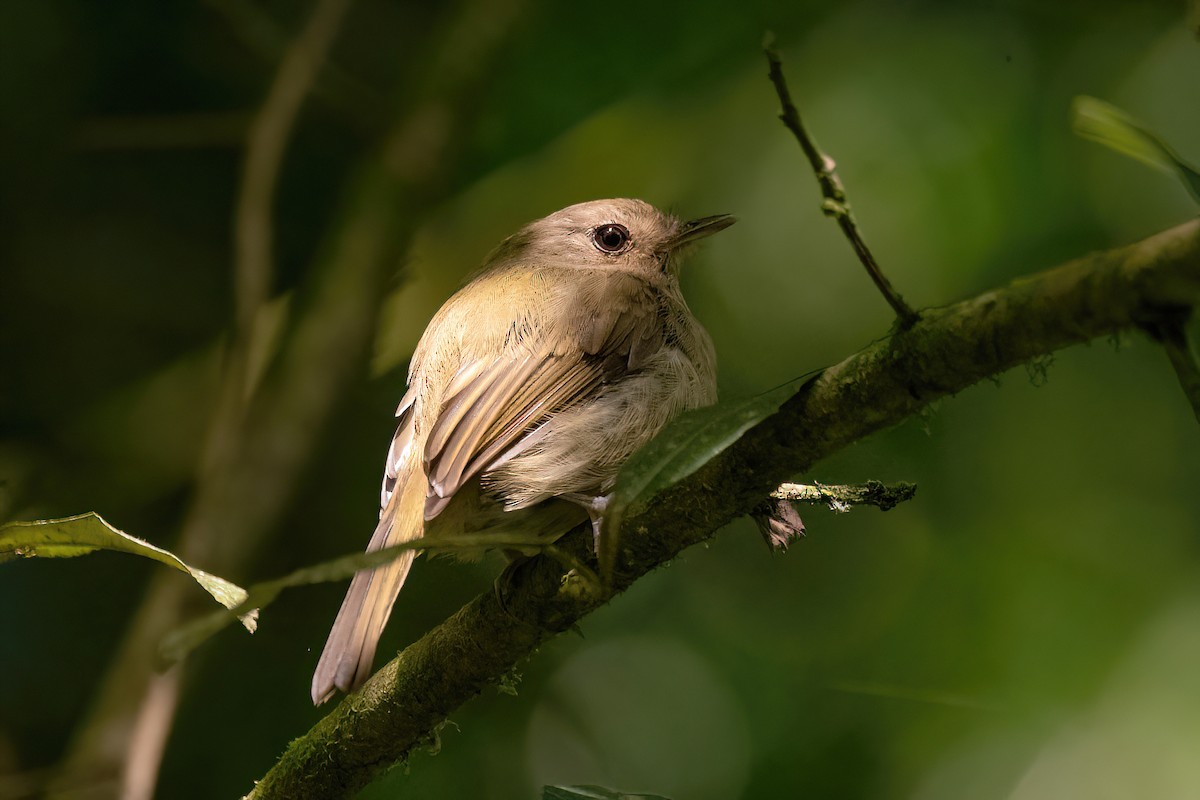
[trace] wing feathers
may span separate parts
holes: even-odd
[[[488,387],[490,381],[480,379],[487,376],[487,370],[499,363],[498,359],[488,364],[477,362],[470,362],[460,369],[447,388],[445,396],[449,398],[431,429],[425,443],[424,459],[427,464],[432,460],[432,455],[441,451],[463,416]]]
[[[593,397],[606,383],[643,365],[662,345],[663,335],[654,305],[633,303],[631,307],[600,312],[572,337],[558,336],[553,347],[548,341],[537,356],[530,352],[530,341],[489,363],[470,361],[455,376],[445,395],[449,399],[430,427],[423,454],[428,482],[424,513],[426,521],[434,518],[449,504],[455,492],[470,479],[514,457],[534,445],[546,429],[544,424],[558,412]]]
[[[495,423],[505,421],[514,411],[511,401],[542,360],[529,356],[511,362],[501,361],[474,381],[481,385],[479,391],[471,391],[474,401],[457,418],[443,446],[434,458],[429,458],[430,450],[426,449],[430,485],[438,496],[445,497],[453,494],[464,480],[463,473],[471,457],[485,440],[487,432]],[[439,419],[435,430],[443,426],[443,420]]]
[[[537,379],[528,385],[532,390],[523,393],[513,405],[521,411],[503,425],[496,425],[489,431],[488,444],[476,454],[464,472],[465,477],[470,477],[488,467],[498,466],[497,462],[502,454],[506,461],[534,443],[533,436],[542,429],[539,424],[559,409],[570,406],[576,399],[587,394],[602,382],[603,375],[595,365],[581,361],[577,361],[561,373],[556,369],[544,367]]]

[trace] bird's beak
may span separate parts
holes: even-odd
[[[726,214],[721,214],[701,218],[683,223],[674,236],[668,243],[668,250],[675,251],[727,228],[736,222],[736,217]]]

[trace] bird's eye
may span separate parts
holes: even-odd
[[[604,253],[617,253],[626,248],[630,240],[630,233],[624,226],[617,224],[604,224],[593,231],[592,240],[595,246]]]

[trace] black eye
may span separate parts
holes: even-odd
[[[592,236],[593,243],[600,250],[607,253],[616,253],[622,250],[629,244],[630,234],[624,226],[617,224],[606,224],[595,229]]]

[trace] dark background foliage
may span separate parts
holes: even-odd
[[[806,796],[955,798],[1185,795],[1200,783],[1200,501],[1195,421],[1160,351],[1141,335],[1068,351],[943,403],[935,412],[849,449],[804,479],[917,481],[918,499],[890,513],[808,511],[809,538],[785,556],[769,556],[747,523],[646,579],[513,676],[517,697],[490,692],[454,716],[438,756],[419,755],[364,796],[532,797],[543,782],[598,783],[686,798]],[[712,3],[533,4],[493,69],[447,202],[426,209],[415,246],[396,267],[371,365],[337,409],[288,513],[257,560],[229,578],[245,583],[362,547],[375,519],[379,475],[409,352],[430,314],[506,232],[566,204],[600,196],[639,196],[688,216],[731,211],[742,221],[698,251],[684,274],[685,291],[717,342],[724,397],[745,396],[834,361],[887,331],[890,314],[817,204],[817,191],[797,148],[779,124],[758,43],[773,28],[805,120],[836,159],[869,242],[897,287],[916,305],[946,303],[1071,256],[1137,239],[1195,214],[1185,192],[1167,178],[1071,136],[1067,109],[1074,94],[1089,93],[1123,105],[1196,162],[1200,112],[1200,52],[1179,3]],[[217,344],[232,327],[231,226],[245,125],[267,90],[280,44],[303,23],[307,2],[16,0],[0,8],[0,521],[99,511],[120,528],[170,548],[185,506],[217,380]],[[50,768],[62,754],[156,565],[103,553],[74,561],[28,561],[0,566],[0,775]],[[230,797],[245,792],[287,742],[321,716],[307,701],[307,682],[344,587],[295,589],[266,611],[254,637],[231,627],[193,657],[159,783],[164,798]],[[360,0],[352,7],[321,85],[302,113],[275,202],[279,293],[305,290],[315,251],[348,175],[393,110],[439,78],[417,68],[443,18],[424,3]],[[499,562],[471,565],[419,563],[393,617],[382,651],[395,651],[489,585]]]

